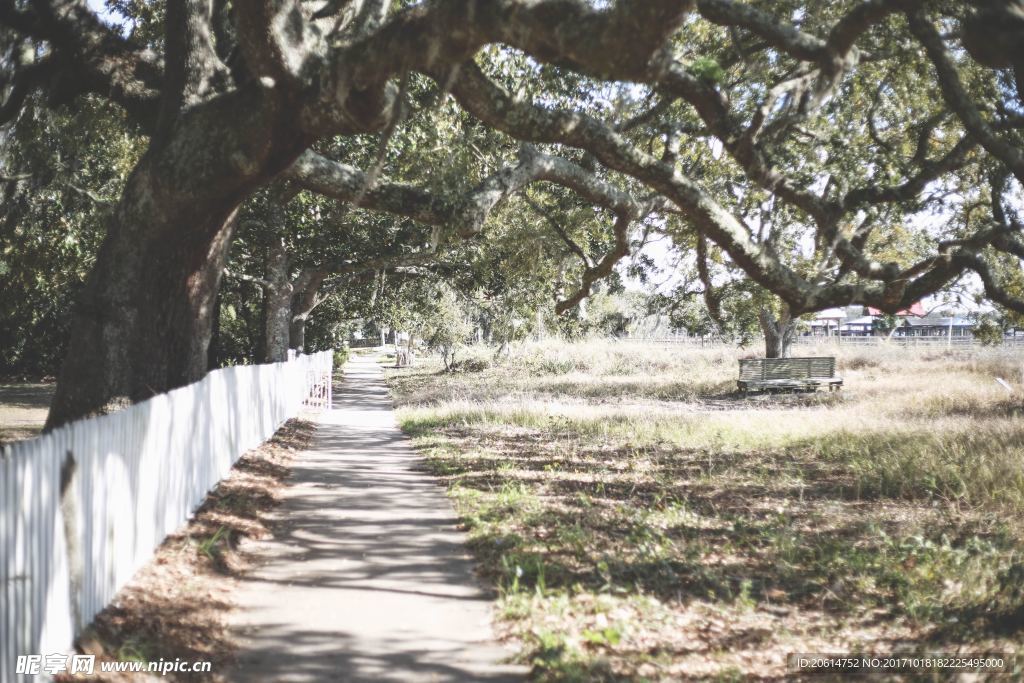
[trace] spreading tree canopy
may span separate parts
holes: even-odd
[[[170,3],[117,0],[102,19],[81,0],[0,0],[1,124],[16,125],[29,110],[108,102],[120,108],[124,128],[146,142],[105,220],[104,238],[79,298],[48,427],[195,380],[206,371],[217,294],[230,246],[255,197],[286,211],[296,192],[315,193],[357,209],[411,221],[408,231],[382,230],[379,242],[361,245],[358,257],[365,267],[394,259],[430,262],[459,239],[488,239],[488,216],[518,195],[529,208],[539,183],[573,193],[605,219],[611,240],[598,255],[581,249],[576,284],[564,292],[559,309],[571,308],[630,251],[636,232],[661,231],[779,297],[790,315],[860,302],[891,313],[973,272],[992,301],[1023,312],[1019,205],[1024,159],[1021,80],[1024,6],[1020,1],[841,0],[763,2],[652,0],[435,0],[426,2],[259,0],[186,0]],[[479,129],[447,165],[429,143],[431,123]],[[355,259],[325,251],[323,260],[303,254],[317,273],[357,268]],[[4,183],[18,183],[20,168],[7,164]],[[278,233],[281,248],[310,246]],[[283,219],[262,232],[264,240],[289,223]],[[541,214],[533,229],[553,231]]]

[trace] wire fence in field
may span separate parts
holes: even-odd
[[[793,339],[793,346],[847,347],[866,348],[935,348],[978,349],[987,348],[1024,349],[1024,336],[1006,337],[1001,344],[991,347],[987,347],[971,336],[910,336],[906,337],[898,336],[889,337],[875,336],[800,336]],[[739,348],[739,343],[717,339],[672,335],[656,337],[618,337],[614,340],[626,343],[677,344],[693,348]],[[745,344],[743,348],[754,349],[764,348],[761,340],[753,340]]]
[[[0,683],[14,682],[17,656],[69,652],[73,639],[151,556],[166,536],[186,521],[242,454],[264,442],[305,404],[329,407],[333,353],[327,351],[274,364],[230,367],[211,372],[200,381],[108,415],[73,422],[40,437],[5,447],[0,452]]]

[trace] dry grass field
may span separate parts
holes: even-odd
[[[477,349],[451,374],[432,361],[388,373],[402,424],[450,487],[485,577],[497,587],[502,624],[540,680],[708,680],[789,679],[787,652],[1017,652],[1024,639],[1024,398],[1021,351],[841,350],[838,365],[847,385],[841,393],[781,394],[742,398],[734,392],[738,352],[597,342],[526,344],[499,361]],[[1012,395],[993,380],[1001,376],[1016,388]],[[800,355],[835,355],[832,347]]]

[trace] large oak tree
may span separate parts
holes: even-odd
[[[418,4],[372,0],[323,3],[288,0],[193,0],[147,5],[163,33],[114,30],[77,0],[0,0],[5,72],[0,121],[13,120],[31,97],[59,106],[87,94],[117,102],[149,138],[147,150],[128,179],[75,315],[72,338],[48,427],[195,380],[205,372],[216,292],[240,205],[259,190],[282,179],[357,205],[439,224],[455,235],[476,235],[490,210],[529,181],[557,181],[613,212],[621,232],[650,211],[671,212],[678,243],[706,243],[758,284],[780,297],[792,314],[857,302],[893,312],[971,272],[978,274],[989,297],[1007,307],[1024,310],[1014,291],[1023,247],[1011,202],[1024,173],[1016,83],[1019,3],[958,3],[897,0],[743,3],[726,0],[623,0],[594,6],[581,0],[438,0]],[[383,142],[401,128],[409,81],[425,77],[482,125],[537,146],[466,189],[421,187],[331,156],[331,140],[380,132]],[[929,215],[941,218],[920,229],[931,245],[918,259],[885,259],[886,231]],[[626,237],[584,277],[583,292],[629,250]],[[1011,37],[988,43],[976,39],[980,27],[996,25]],[[778,204],[774,222],[762,219],[763,207]]]

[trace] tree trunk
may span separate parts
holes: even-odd
[[[305,349],[305,331],[307,320],[314,309],[326,299],[319,296],[320,290],[328,274],[323,271],[304,269],[296,278],[293,285],[293,298],[291,304],[291,317],[289,335],[289,347],[303,353]]]
[[[207,369],[211,370],[219,367],[221,351],[220,346],[221,308],[221,293],[218,291],[213,307],[213,320],[211,326],[211,339],[208,347],[207,356]]]
[[[198,380],[206,373],[216,294],[233,231],[234,202],[225,202],[220,206],[198,211],[177,202],[160,203],[151,170],[144,161],[129,183],[76,308],[68,354],[63,365],[46,426],[47,430],[79,417],[101,413]]]
[[[290,330],[293,291],[288,272],[288,255],[283,239],[278,237],[274,239],[268,252],[265,275],[266,282],[264,304],[266,310],[265,321],[265,350],[262,361],[266,363],[281,362],[287,360],[290,338]]]
[[[307,316],[294,316],[290,324],[289,333],[289,347],[301,353],[305,351],[305,332]]]
[[[284,101],[271,102],[264,84],[255,80],[250,86],[187,110],[166,134],[155,140],[133,171],[109,223],[106,236],[73,315],[71,339],[46,425],[47,431],[75,419],[104,412],[197,381],[207,373],[207,354],[217,290],[233,233],[235,212],[243,200],[294,160],[310,141],[297,138]]]
[[[249,358],[253,363],[260,363],[266,356],[266,334],[268,310],[265,301],[267,294],[264,287],[259,288],[260,303],[256,317],[249,312],[245,314],[247,319],[247,329],[250,333],[249,338],[253,340],[252,349]],[[249,311],[248,307],[242,306],[241,311]]]
[[[795,331],[795,323],[790,314],[788,306],[783,304],[781,312],[777,318],[769,309],[763,308],[759,311],[758,318],[765,340],[765,358],[785,358],[790,356],[791,347]]]

